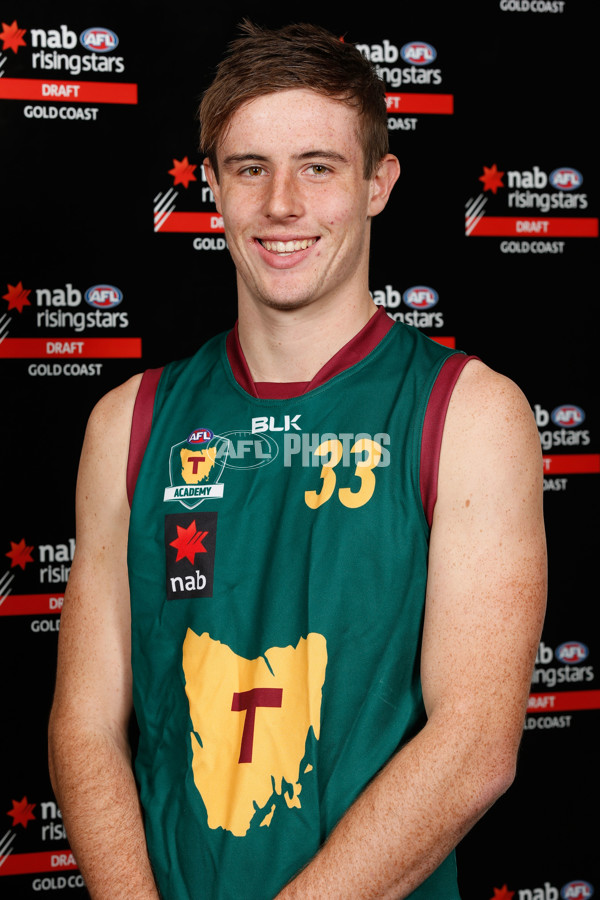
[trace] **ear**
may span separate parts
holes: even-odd
[[[400,165],[397,157],[391,154],[387,154],[380,162],[374,175],[371,180],[371,193],[369,205],[369,215],[374,216],[381,212],[385,207],[394,186],[400,174]]]
[[[217,176],[208,157],[203,160],[203,166],[206,178],[214,197],[217,210],[221,215],[222,213],[220,202],[220,190]]]

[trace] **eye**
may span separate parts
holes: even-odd
[[[261,176],[264,172],[264,168],[259,165],[248,166],[243,172],[251,177],[256,177]]]
[[[308,167],[308,171],[312,174],[318,176],[326,175],[329,171],[329,169],[326,165],[322,164],[314,163],[316,164],[312,164]]]

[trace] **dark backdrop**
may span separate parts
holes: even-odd
[[[536,414],[545,460],[545,499],[550,561],[549,611],[536,666],[516,784],[459,847],[459,873],[464,900],[582,900],[600,891],[597,827],[599,687],[597,589],[599,430],[595,376],[597,312],[598,144],[591,125],[597,116],[597,33],[593,25],[593,4],[579,0],[483,0],[477,3],[403,2],[354,13],[321,13],[320,6],[273,15],[268,5],[214,7],[192,4],[0,0],[0,191],[3,234],[0,244],[0,463],[3,474],[0,528],[0,671],[4,712],[0,759],[0,890],[7,898],[86,895],[68,847],[47,775],[46,736],[62,598],[74,545],[74,484],[86,418],[99,396],[137,371],[185,355],[236,320],[233,269],[201,169],[195,118],[197,100],[243,14],[267,26],[310,19],[357,43],[382,67],[389,95],[391,143],[403,172],[389,207],[375,222],[371,290],[393,317],[404,316],[433,337],[473,353],[520,383]]]

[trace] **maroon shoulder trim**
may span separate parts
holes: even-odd
[[[258,397],[254,383],[239,340],[238,325],[237,320],[234,327],[228,334],[226,340],[226,351],[233,375],[238,384],[248,393],[252,396]]]
[[[432,389],[425,414],[422,436],[420,470],[420,488],[423,507],[428,524],[431,529],[437,495],[439,462],[445,418],[452,393],[459,376],[467,362],[478,357],[455,353],[445,361]]]
[[[127,493],[130,506],[132,502],[138,475],[151,430],[155,394],[163,369],[164,368],[149,369],[144,372],[139,386],[133,411],[127,467]]]

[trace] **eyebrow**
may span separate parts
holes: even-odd
[[[335,151],[319,149],[315,149],[301,153],[294,157],[296,160],[301,161],[318,158],[328,160],[335,162],[347,163],[348,161],[346,157]],[[226,157],[223,162],[224,166],[229,167],[246,162],[261,162],[265,163],[269,161],[269,157],[259,154],[246,153],[244,154],[231,154]]]

